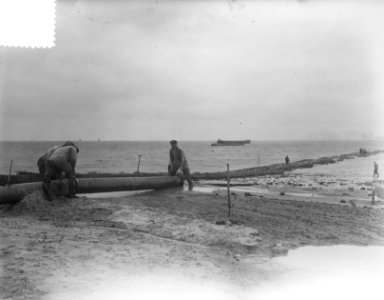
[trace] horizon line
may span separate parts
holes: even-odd
[[[75,142],[165,142],[169,143],[170,139],[149,139],[145,140],[133,139],[90,139],[73,139],[43,140],[39,140],[0,140],[0,142],[60,142],[69,140]],[[291,142],[314,141],[384,141],[384,137],[379,137],[375,138],[355,139],[331,139],[333,138],[325,139],[258,139],[260,140],[253,139],[249,139],[253,142]],[[198,139],[178,139],[177,142],[213,142],[217,140],[211,140],[206,139],[196,140]],[[243,140],[241,139],[227,139],[230,140]]]

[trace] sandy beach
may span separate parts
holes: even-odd
[[[121,193],[98,195],[80,195],[75,199],[61,198],[48,203],[39,192],[29,195],[21,202],[13,206],[5,205],[0,210],[0,225],[1,247],[0,251],[1,279],[0,293],[3,299],[108,299],[126,299],[129,294],[135,299],[178,299],[182,298],[223,299],[245,298],[262,287],[285,277],[286,269],[275,261],[276,257],[285,256],[290,250],[308,246],[350,245],[361,246],[380,246],[384,244],[384,206],[380,199],[372,206],[369,195],[372,188],[369,183],[352,186],[348,183],[335,184],[324,179],[315,186],[298,173],[286,176],[259,178],[250,185],[249,181],[232,182],[231,193],[232,206],[231,216],[227,218],[227,196],[225,188],[216,186],[223,182],[200,182],[192,193],[180,188],[138,193]]]

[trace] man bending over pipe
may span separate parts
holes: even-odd
[[[45,167],[47,163],[48,158],[52,155],[54,151],[58,149],[58,148],[62,146],[60,146],[56,145],[48,149],[48,151],[42,156],[38,159],[37,164],[41,178],[44,178],[45,172]]]
[[[43,182],[43,190],[47,200],[50,201],[52,200],[54,196],[50,188],[50,184],[53,176],[56,174],[60,174],[64,172],[67,179],[68,177],[69,195],[71,197],[75,197],[76,187],[75,169],[77,160],[77,154],[79,151],[79,149],[73,142],[69,141],[64,143],[61,147],[57,148],[48,158],[45,165],[45,170]]]

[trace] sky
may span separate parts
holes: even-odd
[[[382,118],[384,90],[384,44],[382,36],[384,5],[377,1],[190,1],[92,1],[58,0],[56,10],[55,46],[51,48],[0,47],[0,140],[152,140],[198,140],[235,139],[269,140],[368,139],[384,137],[384,128]]]

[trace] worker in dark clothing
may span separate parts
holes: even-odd
[[[374,170],[373,177],[376,178],[374,177],[378,178],[379,176],[379,170],[378,172],[379,166],[378,164],[375,160],[374,165]]]
[[[172,140],[171,142],[170,140],[171,148],[169,153],[170,159],[170,161],[168,167],[168,171],[169,175],[174,176],[175,176],[177,172],[180,167],[184,174],[189,185],[189,188],[190,192],[193,188],[193,185],[187,160],[186,159],[184,152],[179,146],[178,148],[177,142],[176,140]]]
[[[79,151],[78,147],[72,142],[68,141],[58,148],[50,155],[46,161],[44,177],[43,182],[43,190],[47,200],[51,201],[53,197],[52,191],[50,189],[50,185],[52,178],[55,174],[60,174],[65,173],[67,180],[68,178],[69,194],[70,197],[75,197],[76,187],[75,168],[77,160],[77,154]]]
[[[290,160],[289,159],[288,154],[285,158],[285,162],[287,166],[288,165]]]

